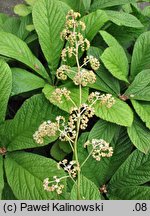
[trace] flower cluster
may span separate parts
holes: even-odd
[[[103,94],[100,94],[102,93],[95,91],[97,92],[93,92],[89,95],[88,99],[89,103],[93,104],[97,101],[100,101],[100,105],[106,105],[107,108],[111,108],[115,103],[115,101],[114,96],[113,98],[111,94],[105,94],[107,95]]]
[[[56,194],[61,194],[64,187],[64,185],[62,184],[60,184],[61,178],[56,177],[58,176],[53,176],[53,181],[49,181],[49,178],[44,179],[43,184],[44,190],[51,192],[55,191],[58,193]]]
[[[62,99],[63,97],[63,96],[68,100],[70,100],[70,93],[72,93],[68,90],[66,90],[68,89],[64,87],[62,88],[56,88],[55,91],[53,91],[51,96],[50,97],[51,102],[55,104],[58,103],[63,103]]]
[[[70,69],[71,68],[67,65],[63,65],[59,67],[56,72],[56,75],[58,79],[65,80],[67,79],[67,75],[64,73]]]
[[[48,121],[44,121],[39,127],[37,131],[33,134],[33,137],[36,142],[36,143],[41,144],[45,143],[44,142],[44,137],[46,136],[50,137],[52,136],[56,136],[56,134],[58,130],[58,125],[55,121],[54,123],[49,120]]]
[[[89,62],[91,66],[92,69],[95,70],[95,71],[99,69],[100,65],[100,63],[96,57],[95,59],[95,57],[91,55],[84,58],[84,65],[87,65],[88,63]]]
[[[80,169],[78,164],[75,160],[71,161],[70,160],[69,164],[67,159],[63,159],[65,160],[59,162],[58,165],[58,169],[62,168],[61,167],[67,172],[68,172],[69,176],[72,176],[70,177],[75,178],[77,175],[78,170]]]
[[[101,139],[92,139],[92,141],[87,141],[84,145],[84,147],[86,147],[90,145],[91,147],[92,145],[92,149],[91,153],[92,157],[98,161],[100,161],[102,157],[111,157],[113,154],[113,148],[109,146],[109,142],[108,144],[105,140]]]
[[[74,81],[75,85],[79,85],[86,86],[89,84],[92,84],[96,82],[96,76],[92,70],[88,71],[90,70],[83,69],[79,72],[77,72],[73,79],[73,83]]]
[[[67,42],[68,40],[68,46],[62,50],[62,54],[61,56],[63,61],[67,61],[66,60],[67,57],[71,58],[73,55],[76,56],[78,52],[78,48],[79,48],[83,51],[88,50],[90,47],[90,42],[85,38],[83,36],[80,31],[84,31],[86,28],[85,23],[80,20],[81,21],[76,20],[80,17],[80,14],[77,12],[72,11],[74,10],[70,10],[67,15],[66,17],[66,21],[65,28],[62,32],[61,34],[61,38],[66,40]]]
[[[0,147],[0,155],[5,155],[7,151],[5,147]]]

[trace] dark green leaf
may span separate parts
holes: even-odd
[[[59,161],[62,161],[65,157],[67,154],[59,147],[59,143],[56,141],[53,145],[50,151],[51,156],[55,159]]]
[[[17,199],[22,200],[48,200],[53,198],[53,197],[57,198],[56,194],[51,192],[46,192],[43,187],[43,180],[46,178],[50,178],[48,179],[53,180],[53,176],[57,176],[60,177],[64,175],[64,174],[63,170],[58,170],[57,167],[57,163],[53,160],[45,157],[30,153],[21,152],[17,152],[15,153],[11,153],[7,154],[7,156],[5,160],[5,168],[7,180],[13,192]],[[64,183],[65,185],[65,181],[64,179]]]
[[[12,84],[12,76],[11,71],[8,65],[4,61],[0,59],[0,122],[4,121],[7,108],[7,106],[9,98],[11,92]]]
[[[96,185],[91,181],[85,177],[86,176],[81,175],[80,182],[80,197],[81,195],[80,199],[83,200],[99,200],[101,199],[99,190],[98,189]],[[75,183],[71,191],[71,200],[77,200],[77,186]]]
[[[150,152],[150,131],[145,125],[139,118],[135,118],[135,120],[133,122],[132,126],[128,128],[128,134],[133,144],[141,151],[146,154],[149,152]]]

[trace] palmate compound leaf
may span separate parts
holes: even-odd
[[[133,54],[132,54],[131,71],[131,80],[133,80],[136,75],[143,70],[148,69],[150,69],[150,48],[149,50],[150,44],[150,31],[146,32],[145,32],[139,36],[134,46]]]
[[[2,137],[4,143],[8,151],[12,151],[30,148],[40,147],[40,145],[35,142],[33,138],[33,135],[40,125],[42,123],[47,120],[55,121],[57,115],[63,115],[65,116],[64,112],[63,112],[56,107],[49,103],[42,94],[40,94],[32,97],[24,102],[24,103],[20,109],[15,116],[14,119],[8,122],[1,126],[0,138]],[[46,138],[44,144],[45,145],[54,141],[58,138],[58,135],[57,135],[53,137]]]
[[[146,183],[150,181],[150,154],[146,154],[146,155],[138,150],[135,150],[119,168],[114,175],[110,181],[108,185],[109,191],[108,189],[109,197],[112,199],[148,199],[150,196],[150,191],[148,187],[144,186],[139,186]]]
[[[75,106],[70,100],[67,100],[63,95],[62,99],[62,103],[58,103],[57,101],[52,98],[52,94],[55,90],[56,88],[50,85],[46,84],[43,90],[43,92],[45,96],[50,102],[56,106],[57,106],[61,109],[67,112],[70,112],[70,109]],[[79,105],[79,87],[71,83],[73,82],[70,82],[64,85],[56,87],[59,88],[64,88],[64,87],[71,92],[70,95],[71,98],[78,107]],[[85,103],[87,100],[88,96],[89,88],[85,87],[83,88],[82,89],[82,103]]]
[[[57,69],[59,62],[61,54],[62,49],[64,45],[64,41],[60,39],[60,34],[64,28],[65,22],[65,18],[66,14],[64,11],[63,7],[65,8],[68,5],[63,4],[63,6],[59,1],[55,0],[41,0],[36,3],[33,8],[33,22],[36,30],[39,37],[39,40],[42,50],[49,65],[51,70],[54,71]]]
[[[46,82],[43,79],[24,69],[18,68],[11,68],[12,74],[12,78],[13,82],[11,96],[17,95],[22,93],[31,91],[36,89],[43,88]]]
[[[79,199],[84,200],[100,200],[101,198],[101,196],[97,186],[91,181],[84,176],[82,174],[80,177],[80,194],[81,198]],[[78,185],[74,184],[72,189],[71,192],[71,200],[77,200],[77,186]]]
[[[150,152],[150,129],[148,129],[142,121],[137,117],[135,117],[131,127],[128,127],[127,132],[128,130],[128,134],[132,142],[137,148],[138,149],[142,152],[146,154]]]
[[[0,177],[0,200],[1,198],[4,185],[4,182],[3,173],[4,175],[3,170],[3,158],[1,154],[0,157],[0,174],[1,172]]]
[[[124,94],[125,95],[131,99],[137,100],[150,101],[150,69],[146,69],[148,70],[144,70],[137,74],[135,78],[128,88]]]
[[[12,74],[10,69],[7,63],[6,63],[2,60],[0,58],[0,122],[4,121],[7,108],[7,106],[9,98],[11,92],[12,84]]]
[[[108,45],[109,47],[105,49],[103,53],[100,58],[105,66],[113,76],[120,80],[124,81],[128,83],[128,79],[127,79],[129,68],[128,64],[128,60],[125,52],[122,46],[118,43],[116,39],[108,33],[104,31],[100,31],[100,33],[105,41]]]
[[[113,98],[115,99],[115,104],[110,108],[108,108],[105,104],[101,104],[99,101],[94,104],[96,105],[92,106],[95,108],[95,115],[99,117],[104,120],[114,123],[115,123],[122,126],[126,126],[130,127],[132,125],[133,119],[133,113],[130,107],[124,102],[117,98]]]
[[[102,1],[98,0],[94,0],[91,6],[91,10],[93,11],[99,9],[101,9],[114,6],[118,5],[122,5],[130,3],[134,3],[137,1],[133,0],[110,0],[112,1],[108,0],[100,0]]]
[[[65,175],[64,171],[62,169],[58,170],[57,167],[57,163],[53,160],[45,157],[30,153],[24,152],[14,152],[12,153],[8,153],[5,160],[4,165],[5,163],[5,170],[8,183],[10,186],[16,198],[20,200],[46,200],[54,198],[55,199],[59,199],[59,196],[54,192],[46,192],[43,187],[43,181],[45,178],[49,178],[49,180],[53,180],[53,176],[61,177]],[[63,180],[62,184],[66,185],[66,181],[64,180]],[[65,192],[65,187],[64,190]]]
[[[50,80],[50,79],[45,69],[41,63],[33,54],[30,50],[26,43],[16,36],[10,33],[4,32],[0,32],[0,54],[17,60],[23,63],[28,66],[45,79]]]
[[[146,127],[150,129],[150,102],[142,101],[131,100],[133,106],[136,112],[142,120],[144,123],[145,121]]]

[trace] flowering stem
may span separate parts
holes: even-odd
[[[80,168],[84,166],[84,165],[90,157],[92,155],[93,149],[92,150],[84,161],[81,165]]]

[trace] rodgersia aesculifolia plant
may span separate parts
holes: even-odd
[[[61,181],[66,178],[70,178],[77,185],[77,189],[78,199],[81,199],[80,194],[80,183],[81,169],[89,158],[91,157],[96,160],[100,161],[102,157],[111,157],[113,154],[113,149],[105,140],[101,139],[95,139],[89,140],[85,143],[83,143],[83,147],[89,149],[89,154],[85,160],[82,164],[79,163],[78,156],[78,141],[80,130],[84,130],[87,128],[89,120],[93,117],[95,112],[94,106],[97,102],[99,105],[99,109],[101,109],[101,106],[105,106],[110,109],[115,104],[115,100],[111,94],[102,94],[96,91],[89,94],[88,99],[86,103],[82,103],[82,89],[90,84],[94,84],[96,81],[96,77],[95,72],[100,66],[98,59],[90,55],[85,57],[82,63],[78,60],[81,52],[86,52],[90,48],[90,44],[89,40],[85,38],[83,33],[86,29],[85,23],[80,20],[80,13],[70,10],[66,16],[66,20],[65,27],[60,36],[62,40],[66,40],[66,47],[62,51],[61,55],[63,64],[57,69],[56,75],[58,79],[63,81],[67,79],[70,73],[73,74],[72,80],[74,84],[79,87],[79,105],[76,104],[74,100],[70,96],[71,92],[65,87],[61,88],[57,87],[50,97],[52,101],[59,104],[63,103],[62,99],[65,99],[67,101],[71,101],[72,105],[70,110],[70,114],[69,119],[65,119],[65,117],[61,116],[57,116],[55,122],[50,121],[52,120],[45,121],[39,126],[38,130],[34,133],[33,137],[35,141],[39,144],[44,144],[44,137],[50,137],[58,135],[60,140],[69,142],[73,153],[73,160],[69,162],[66,158],[58,163],[58,170],[61,166],[66,172],[66,175],[62,177],[57,176],[53,176],[53,180],[48,178],[44,179],[43,184],[44,190],[51,191],[56,191],[57,194],[61,194],[63,190],[64,186]],[[72,69],[67,63],[69,59],[75,57],[77,67]],[[91,68],[90,70],[85,67]]]

